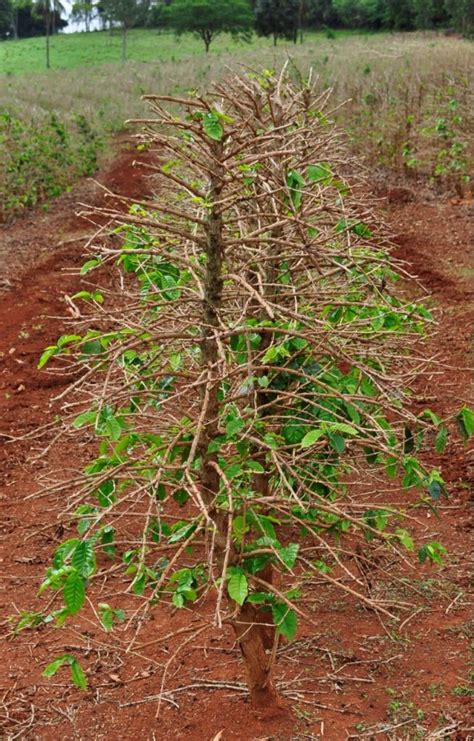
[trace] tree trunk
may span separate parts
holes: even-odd
[[[219,328],[219,313],[222,301],[224,253],[222,217],[219,210],[210,206],[206,230],[206,262],[205,295],[203,303],[202,358],[203,365],[208,368],[208,383],[203,395],[207,403],[204,424],[199,443],[201,458],[201,481],[203,498],[216,525],[216,553],[218,561],[223,562],[226,545],[228,517],[227,512],[215,508],[214,503],[220,487],[220,477],[214,465],[217,461],[217,453],[209,451],[209,443],[219,435],[219,382],[216,367],[219,360],[219,348],[216,336]],[[277,693],[272,680],[272,652],[275,628],[261,624],[271,620],[271,614],[267,615],[248,602],[243,604],[233,625],[236,637],[241,649],[246,668],[250,696],[253,707],[275,712],[280,709]],[[224,152],[222,142],[216,141],[212,146],[212,163],[210,196],[211,204],[220,200],[223,185],[221,165]],[[231,551],[229,563],[235,562],[236,554]],[[261,578],[265,578],[265,569],[261,574]],[[271,581],[271,566],[269,578]],[[265,485],[263,480],[260,485]]]
[[[273,42],[274,42],[273,44],[276,48],[277,44],[277,36],[275,33],[273,36]]]
[[[123,25],[122,30],[122,39],[121,60],[123,64],[126,60],[127,56],[127,30],[128,30],[126,25]]]
[[[264,710],[280,714],[283,710],[273,680],[273,658],[271,649],[265,645],[264,630],[265,626],[261,625],[263,614],[249,603],[244,603],[233,626],[235,634],[240,646],[246,669],[249,692],[252,707],[258,710]],[[268,622],[271,622],[271,614],[268,612]]]
[[[12,27],[14,40],[18,40],[18,10],[14,9],[12,13]]]
[[[50,67],[50,18],[49,1],[46,10],[46,68],[49,69]]]

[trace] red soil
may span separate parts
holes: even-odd
[[[0,594],[4,637],[1,642],[0,717],[4,738],[47,739],[222,739],[316,739],[373,738],[404,739],[444,738],[465,740],[474,736],[469,696],[469,645],[474,640],[469,555],[472,551],[472,477],[474,461],[461,443],[451,443],[444,455],[429,462],[442,468],[450,489],[450,500],[440,507],[441,519],[427,513],[418,514],[420,536],[444,542],[450,554],[443,567],[421,567],[404,575],[419,590],[415,596],[392,584],[393,594],[415,604],[403,626],[382,625],[376,615],[328,588],[314,594],[314,619],[319,627],[302,626],[298,640],[282,648],[276,675],[290,713],[280,718],[265,718],[252,712],[242,687],[243,671],[231,633],[208,629],[183,647],[191,632],[156,641],[192,623],[188,611],[150,613],[133,652],[125,653],[131,633],[106,634],[85,617],[71,620],[65,630],[25,630],[13,638],[10,617],[24,610],[44,610],[48,601],[34,596],[55,547],[64,537],[63,526],[54,522],[61,509],[61,496],[30,497],[51,467],[67,470],[69,460],[81,453],[74,447],[61,449],[40,457],[40,444],[30,439],[13,440],[52,420],[56,408],[53,398],[64,389],[65,378],[41,373],[35,368],[41,351],[67,329],[68,304],[64,297],[80,289],[81,279],[69,270],[79,265],[88,224],[74,215],[76,201],[101,203],[101,188],[89,182],[54,203],[47,214],[37,211],[0,230],[0,257],[6,273],[0,281],[0,315],[3,319],[0,343],[0,499],[2,503],[0,531],[4,537]],[[446,413],[472,398],[472,301],[474,289],[473,203],[399,201],[388,206],[388,220],[399,235],[397,252],[433,296],[439,311],[439,330],[431,348],[445,364],[441,374],[417,388],[418,405]],[[131,168],[134,152],[125,148],[98,179],[111,189],[134,198],[148,189],[143,170]],[[47,662],[67,651],[77,656],[88,673],[89,690],[84,693],[72,688],[65,668],[50,680],[40,676]],[[182,650],[170,664],[166,685],[167,695],[158,720],[154,720],[163,667],[181,645]],[[137,605],[132,596],[119,603],[131,615]],[[108,590],[100,598],[115,604],[117,597]],[[444,735],[429,735],[446,728]]]

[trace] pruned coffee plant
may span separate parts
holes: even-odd
[[[205,625],[231,629],[244,659],[252,704],[259,709],[279,703],[273,673],[280,639],[292,640],[300,623],[313,624],[305,605],[311,589],[338,588],[382,614],[397,617],[397,604],[367,592],[354,555],[377,570],[371,551],[388,552],[391,558],[416,549],[406,521],[406,508],[383,500],[384,479],[396,479],[405,491],[406,504],[434,502],[445,492],[441,473],[424,467],[418,456],[425,435],[441,452],[449,430],[430,409],[416,417],[410,410],[410,387],[427,365],[419,344],[432,317],[427,309],[393,290],[398,275],[362,184],[354,179],[353,169],[328,111],[328,94],[316,94],[310,82],[293,82],[284,69],[278,78],[269,73],[240,76],[214,87],[207,96],[182,100],[147,95],[153,116],[144,123],[143,142],[156,151],[155,196],[124,208],[101,210],[114,232],[85,263],[82,273],[119,271],[115,282],[76,295],[90,306],[75,331],[44,351],[40,367],[50,360],[83,370],[64,406],[64,427],[98,441],[98,451],[74,481],[58,485],[77,524],[77,535],[60,544],[40,590],[55,588],[65,604],[52,614],[60,624],[84,607],[87,589],[94,600],[94,581],[105,578],[137,597],[137,610],[124,614],[123,605],[100,602],[94,612],[107,631],[126,617],[143,626],[151,609],[198,611]],[[425,542],[417,552],[421,560],[439,561],[444,551],[442,544]],[[465,407],[457,418],[465,436],[473,431],[474,415]],[[79,673],[73,657],[66,653],[47,668],[49,676],[64,663]],[[121,563],[128,581],[115,582]]]

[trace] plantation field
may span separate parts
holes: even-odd
[[[0,584],[0,737],[8,739],[189,739],[193,741],[310,740],[467,741],[472,735],[474,600],[471,565],[474,463],[473,307],[474,43],[430,34],[308,34],[303,44],[276,46],[260,38],[244,46],[222,36],[206,55],[199,40],[136,30],[129,38],[129,62],[120,64],[120,36],[101,33],[63,35],[52,39],[52,70],[41,71],[44,39],[0,43],[0,454],[2,577]],[[210,107],[194,96],[243,66],[251,78],[226,84]],[[191,99],[152,103],[157,121],[147,141],[135,139],[150,114],[147,93]],[[317,93],[294,93],[311,69]],[[288,78],[277,82],[271,72],[288,62]]]
[[[130,54],[147,61],[93,63],[105,57],[120,40],[105,33],[77,34],[55,38],[52,42],[70,49],[61,63],[72,68],[42,71],[39,56],[33,73],[18,63],[19,75],[0,74],[0,142],[5,143],[0,153],[0,213],[5,218],[49,196],[36,182],[35,172],[46,166],[51,174],[57,173],[62,189],[69,187],[80,172],[87,173],[91,157],[82,155],[84,145],[92,155],[103,150],[110,132],[123,130],[125,119],[147,115],[141,96],[149,92],[183,95],[190,90],[202,90],[227,69],[239,69],[242,62],[254,69],[279,67],[290,54],[291,61],[304,75],[311,67],[322,89],[331,88],[336,118],[351,139],[353,150],[370,168],[443,190],[463,194],[474,162],[472,90],[474,71],[474,46],[472,42],[426,34],[380,34],[369,36],[346,34],[331,40],[320,34],[307,35],[303,45],[280,45],[275,48],[266,40],[256,39],[248,46],[234,43],[226,37],[218,38],[208,55],[197,41],[189,36],[177,41],[174,36],[134,30],[130,39]],[[40,55],[42,39],[0,43],[0,55],[13,54],[17,50],[36,49]],[[64,129],[68,140],[66,149],[57,137],[48,133],[52,113]],[[35,142],[27,159],[20,154],[24,141]],[[67,168],[60,163],[66,155]]]

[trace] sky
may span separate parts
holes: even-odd
[[[75,23],[70,19],[70,15],[73,3],[69,0],[61,0],[66,12],[62,13],[62,17],[66,20],[68,20],[68,25],[63,31],[63,33],[70,33],[80,31],[84,31],[85,27],[84,23]],[[98,20],[94,20],[91,24],[91,30],[94,30],[100,28]]]

